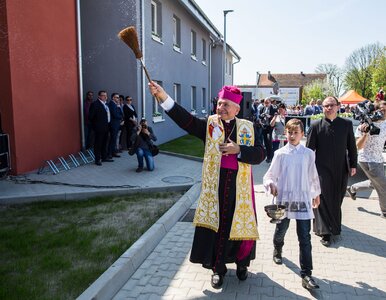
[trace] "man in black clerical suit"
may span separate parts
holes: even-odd
[[[331,245],[331,235],[340,235],[342,218],[341,207],[346,191],[348,175],[354,176],[356,172],[357,162],[357,150],[354,135],[353,126],[351,121],[338,117],[339,103],[335,97],[327,97],[322,104],[323,106],[324,118],[313,123],[310,128],[307,138],[307,147],[315,150],[316,158],[316,165],[320,179],[321,189],[320,204],[318,208],[314,210],[315,217],[313,227],[315,234],[322,237],[320,242],[327,247]]]

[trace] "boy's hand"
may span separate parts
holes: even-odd
[[[317,208],[320,204],[320,196],[318,196],[312,200],[312,208]]]
[[[271,193],[273,196],[277,196],[278,192],[277,194],[277,189],[274,183],[270,183],[270,187]]]

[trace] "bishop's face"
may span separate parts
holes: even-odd
[[[238,113],[240,109],[239,105],[229,100],[220,98],[217,103],[217,115],[223,120],[231,120],[235,118],[235,117]]]

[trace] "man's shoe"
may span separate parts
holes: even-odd
[[[273,261],[276,263],[274,264],[281,265],[282,263],[282,250],[280,249],[274,249],[273,256]]]
[[[320,241],[323,246],[328,247],[331,245],[331,236],[329,235],[323,235],[322,239]]]
[[[352,200],[356,200],[356,192],[354,191],[352,191],[352,187],[350,186],[348,186],[346,190],[349,195],[350,196]]]
[[[246,266],[237,266],[236,274],[239,280],[241,281],[245,281],[247,279],[248,275],[248,270]]]
[[[312,277],[307,275],[308,276],[303,277],[302,280],[302,287],[308,290],[318,289],[319,287],[319,286]]]
[[[138,173],[143,171],[143,168],[139,168],[139,166],[136,170],[137,174]]]
[[[266,159],[267,164],[268,163],[271,163],[272,160],[270,159]]]
[[[98,166],[102,166],[102,165],[101,161],[97,161],[94,163]]]
[[[115,153],[111,156],[119,158],[120,157],[121,157],[119,154]]]
[[[105,158],[107,159],[103,159],[102,162],[114,162],[114,160],[109,158]]]
[[[225,276],[217,273],[214,273],[211,278],[211,286],[216,289],[222,288],[221,287],[223,283],[223,277]]]

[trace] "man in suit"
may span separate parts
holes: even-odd
[[[124,122],[127,134],[126,137],[126,141],[127,149],[128,149],[132,146],[131,135],[133,134],[133,130],[137,125],[137,114],[135,110],[135,108],[132,104],[132,98],[129,96],[127,96],[125,105],[123,106]]]
[[[123,115],[122,111],[120,107],[119,98],[119,94],[117,93],[113,93],[111,99],[113,100],[108,103],[111,119],[111,120],[109,124],[109,128],[110,136],[108,150],[108,158],[116,157],[120,157],[119,153],[118,155],[117,142],[118,134],[122,120],[123,120]]]
[[[89,116],[89,120],[92,127],[95,133],[94,149],[95,159],[95,165],[101,166],[103,161],[110,162],[114,160],[107,158],[107,143],[109,130],[110,116],[110,112],[108,106],[106,105],[107,97],[107,91],[99,91],[97,100],[92,103],[90,107]]]
[[[272,106],[270,97],[267,97],[264,101],[264,105],[260,110],[260,118],[262,123],[263,129],[262,133],[267,156],[266,161],[267,163],[271,163],[273,157],[272,142],[272,133],[273,129],[270,124],[271,121],[273,117],[276,112],[274,107]]]

